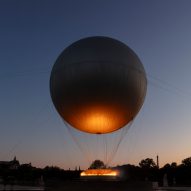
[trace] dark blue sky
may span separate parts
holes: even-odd
[[[78,165],[86,167],[84,159],[79,150],[75,145],[54,108],[50,98],[49,89],[49,79],[51,69],[57,57],[63,49],[75,41],[88,36],[107,36],[115,38],[127,44],[137,53],[145,67],[148,77],[148,91],[144,105],[122,143],[118,153],[112,164],[132,163],[136,164],[142,159],[148,157],[154,157],[159,153],[161,165],[167,162],[178,161],[190,155],[191,113],[191,93],[190,89],[191,75],[191,35],[191,0],[163,0],[159,1],[147,0],[121,0],[117,1],[111,0],[98,0],[94,1],[82,0],[76,1],[52,0],[0,0],[0,6],[0,95],[0,160],[9,160],[16,154],[21,162],[32,162],[35,166],[56,165],[65,168],[74,167]]]

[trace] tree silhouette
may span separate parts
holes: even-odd
[[[155,161],[154,163],[153,159],[149,158],[148,158],[141,160],[141,162],[139,164],[140,167],[143,168],[147,168],[147,169],[151,168],[155,168],[156,166]]]
[[[171,168],[177,168],[177,163],[176,162],[172,162],[171,164]]]
[[[94,160],[96,161],[93,161],[89,168],[90,169],[101,169],[105,168],[105,163],[104,165],[103,161],[99,160]]]
[[[182,160],[182,163],[184,166],[191,167],[191,157],[189,157],[187,158]]]

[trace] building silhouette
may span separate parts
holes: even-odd
[[[7,169],[14,170],[19,168],[20,164],[16,157],[16,156],[12,159],[14,160],[8,161],[0,161],[0,169]]]

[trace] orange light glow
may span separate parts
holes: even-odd
[[[91,113],[85,118],[83,123],[84,127],[90,127],[88,128],[92,130],[90,131],[95,131],[97,133],[102,133],[102,132],[107,130],[107,129],[111,128],[111,116],[108,116],[107,113],[101,112],[94,112],[96,113]],[[113,119],[112,122],[114,123]]]
[[[90,133],[99,134],[107,133],[115,131],[121,128],[127,124],[132,119],[128,116],[131,116],[130,112],[128,112],[127,108],[125,111],[122,109],[115,106],[110,105],[110,106],[101,107],[101,106],[85,106],[80,108],[76,108],[72,114],[73,115],[69,115],[66,117],[68,122],[74,127],[82,131]]]
[[[89,169],[84,171],[79,175],[82,176],[118,176],[119,174],[120,173],[116,170],[108,169]]]

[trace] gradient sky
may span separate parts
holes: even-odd
[[[149,157],[155,159],[158,153],[160,160],[160,166],[174,161],[180,163],[182,159],[191,156],[191,74],[191,0],[185,0],[114,0],[78,0],[0,0],[0,160],[10,160],[16,155],[22,164],[30,162],[35,166],[42,167],[49,165],[54,165],[64,168],[74,168],[79,165],[83,168],[87,167],[86,161],[78,148],[75,144],[52,104],[49,91],[49,80],[51,69],[56,59],[62,50],[75,41],[88,36],[108,36],[119,40],[125,43],[135,51],[141,60],[147,73],[148,81],[148,89],[144,105],[136,118],[127,135],[124,139],[113,161],[112,165],[129,163],[137,165],[141,159]]]

